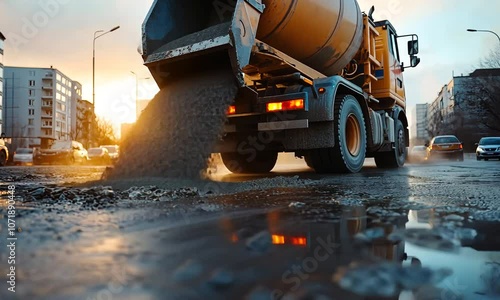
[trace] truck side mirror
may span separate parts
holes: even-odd
[[[475,146],[478,146],[479,144],[480,143],[475,143]]]
[[[416,56],[412,56],[414,55],[410,56],[410,63],[411,67],[416,67],[420,62],[420,58],[419,58]]]
[[[408,54],[411,56],[413,56],[419,53],[419,49],[418,40],[412,40],[408,41]]]

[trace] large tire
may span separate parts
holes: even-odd
[[[240,174],[248,174],[269,173],[274,167],[277,161],[278,153],[270,151],[257,151],[255,157],[249,161],[248,155],[243,155],[236,152],[226,153],[221,153],[221,157],[224,164],[228,170],[233,173]]]
[[[393,151],[377,153],[375,156],[375,162],[378,168],[398,168],[404,166],[405,161],[407,156],[406,139],[406,131],[401,120],[395,120],[395,145]]]
[[[335,114],[336,118],[334,127],[335,133],[335,146],[331,148],[315,149],[310,151],[306,156],[306,163],[318,173],[354,173],[358,172],[362,169],[366,155],[366,129],[365,122],[360,104],[354,96],[350,95],[346,95],[337,98],[335,105]]]
[[[4,150],[0,150],[0,166],[6,166],[7,162],[7,155],[5,151]]]

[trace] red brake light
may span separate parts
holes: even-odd
[[[459,149],[463,149],[463,145],[461,143],[459,146]]]
[[[298,246],[307,246],[307,239],[304,237],[293,237],[292,240],[292,244]]]

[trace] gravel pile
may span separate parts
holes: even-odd
[[[222,127],[226,119],[226,110],[236,95],[237,91],[232,71],[224,70],[191,75],[186,78],[176,79],[173,75],[171,81],[158,93],[145,110],[121,147],[121,156],[114,169],[108,178],[112,180],[116,179],[149,177],[186,178],[195,179],[199,178],[202,170],[206,169],[207,161],[220,135]]]
[[[155,186],[132,187],[124,191],[115,191],[112,187],[106,186],[96,186],[98,187],[86,188],[56,187],[38,187],[27,191],[23,198],[23,202],[35,202],[39,204],[72,204],[81,206],[82,208],[97,209],[103,209],[114,206],[118,201],[129,200],[163,201],[167,202],[182,198],[199,196],[201,192],[196,188],[160,189]]]

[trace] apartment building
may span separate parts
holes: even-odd
[[[499,120],[497,112],[499,107],[498,94],[497,92],[500,87],[500,69],[478,69],[468,75],[454,76],[449,83],[443,86],[434,101],[429,104],[427,116],[427,130],[432,136],[450,134],[456,135],[464,144],[464,150],[472,153],[475,149],[475,145],[481,137],[500,134],[498,123]]]
[[[2,114],[3,106],[3,82],[4,68],[3,63],[4,49],[4,45],[5,37],[0,31],[0,133],[3,133],[3,112]]]
[[[60,71],[54,68],[5,67],[4,74],[4,129],[7,136],[12,137],[15,147],[33,147],[38,146],[44,148],[49,147],[54,140],[71,140],[71,134],[75,129],[75,124],[77,116],[77,104],[81,97],[82,89],[81,84],[71,79]]]
[[[422,145],[430,139],[429,134],[427,130],[429,105],[425,103],[423,104],[418,104],[411,109],[411,122],[410,126],[411,144],[414,145]]]

